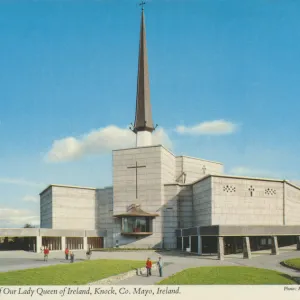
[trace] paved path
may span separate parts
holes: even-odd
[[[189,268],[205,266],[244,266],[268,269],[278,271],[289,275],[295,278],[299,283],[300,279],[300,271],[293,270],[280,265],[280,262],[287,259],[292,258],[300,257],[300,252],[289,249],[284,250],[278,255],[270,255],[269,251],[262,251],[261,253],[257,253],[253,255],[252,259],[243,259],[241,254],[226,256],[224,261],[218,261],[216,256],[208,257],[203,256],[177,257],[176,262],[168,255],[163,256],[164,263],[171,263],[164,267],[162,279],[158,274],[158,271],[154,271],[152,277],[140,276],[135,276],[118,282],[117,285],[153,285],[168,277],[185,269]]]
[[[64,251],[58,251],[50,252],[48,262],[44,262],[44,257],[42,253],[38,253],[21,251],[0,251],[0,272],[3,272],[19,270],[34,268],[37,268],[45,266],[70,263],[64,259]],[[158,259],[158,255],[153,251],[137,251],[135,252],[93,252],[91,259],[111,259],[134,260],[140,260],[145,261],[147,257],[151,257],[152,260]],[[83,261],[87,258],[84,250],[74,251],[75,257],[75,262]]]
[[[159,278],[158,271],[153,271],[152,277],[140,276],[135,276],[118,282],[117,285],[152,285],[176,273],[188,268],[207,266],[245,266],[270,269],[285,273],[295,277],[300,278],[300,272],[286,268],[280,265],[280,262],[286,259],[300,257],[300,251],[294,251],[295,247],[280,249],[280,255],[270,255],[270,250],[253,253],[252,259],[243,259],[241,254],[237,254],[225,256],[225,261],[219,261],[216,256],[186,256],[177,252],[166,252],[161,254],[151,251],[113,252],[94,252],[91,259],[109,259],[146,260],[149,256],[153,261],[157,261],[160,255],[163,259],[165,265],[162,278]],[[43,261],[43,254],[39,253],[31,253],[20,251],[0,252],[0,253],[0,272],[25,269],[67,263],[64,259],[64,255],[63,251],[55,252],[51,252],[47,263]],[[76,261],[81,261],[85,259],[85,251],[74,251]]]

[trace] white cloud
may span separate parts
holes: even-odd
[[[242,166],[237,166],[239,167],[235,167],[230,170],[229,175],[244,176],[257,177],[277,178],[281,179],[281,175],[277,173],[267,170],[251,168]]]
[[[27,195],[23,197],[22,200],[22,201],[29,202],[38,202],[39,200],[39,198],[35,196],[34,196]]]
[[[107,153],[113,150],[134,147],[135,145],[136,135],[127,128],[122,128],[112,125],[92,131],[80,137],[66,137],[66,138],[54,141],[50,150],[45,157],[46,161],[51,162],[58,162],[76,160],[88,155],[98,155]],[[157,130],[153,134],[153,144],[161,144],[171,149],[172,144],[166,132],[162,128]]]
[[[27,223],[34,225],[39,225],[39,216],[36,214],[28,210],[17,209],[5,208],[0,208],[0,228],[2,228],[11,227],[9,228],[16,227],[14,228],[22,227]]]
[[[6,184],[10,184],[26,186],[36,187],[40,187],[45,186],[45,184],[29,181],[23,179],[13,178],[0,177],[0,185],[1,183]]]
[[[223,120],[213,120],[215,121],[211,121],[203,122],[197,125],[188,127],[186,126],[177,126],[176,128],[176,132],[180,134],[201,135],[221,135],[230,134],[236,131],[238,126],[235,124],[231,122]]]

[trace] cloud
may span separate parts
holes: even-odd
[[[0,185],[1,183],[6,184],[20,185],[24,186],[39,187],[45,186],[45,184],[29,181],[23,179],[13,178],[0,177]]]
[[[92,131],[80,137],[66,137],[66,138],[54,141],[50,150],[45,157],[46,161],[51,162],[59,162],[76,160],[89,155],[97,155],[104,154],[116,149],[135,147],[136,136],[133,132],[126,128],[122,128],[112,125]],[[153,134],[153,144],[161,144],[169,148],[173,147],[171,141],[166,132],[162,128],[157,130]]]
[[[38,202],[39,200],[39,198],[35,196],[34,196],[27,195],[23,197],[22,200],[22,201],[29,202]]]
[[[39,216],[28,210],[17,209],[5,208],[0,208],[0,228],[9,228],[16,227],[14,228],[22,227],[27,223],[34,225],[39,225]]]
[[[180,134],[201,135],[222,135],[234,133],[237,129],[237,125],[231,122],[223,120],[213,120],[215,121],[211,121],[203,122],[197,125],[188,127],[186,126],[177,126],[176,128],[176,132]]]
[[[235,167],[230,170],[229,175],[243,176],[258,177],[276,178],[280,178],[281,180],[281,175],[275,172],[274,172],[267,170],[251,168],[242,166],[237,166],[239,167]]]

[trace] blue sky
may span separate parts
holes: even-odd
[[[54,0],[26,1],[0,0],[0,170],[0,226],[16,226],[27,221],[35,223],[39,212],[38,194],[46,185],[53,183],[99,187],[111,185],[111,147],[126,146],[127,125],[134,120],[140,12],[137,1],[125,0],[82,1]],[[151,0],[145,7],[153,119],[161,128],[157,138],[179,155],[189,155],[223,162],[227,174],[284,178],[299,181],[300,151],[299,129],[300,61],[300,34],[300,1],[262,0]],[[55,161],[52,155],[58,155]]]

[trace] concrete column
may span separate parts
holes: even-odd
[[[84,250],[88,250],[87,239],[87,237],[83,237],[83,248]]]
[[[217,237],[218,239],[218,259],[220,260],[224,260],[224,237],[219,237],[221,236]]]
[[[189,247],[191,251],[191,236],[189,236]]]
[[[36,252],[39,253],[40,253],[41,249],[40,251],[42,244],[42,237],[41,236],[37,236],[36,239]]]
[[[249,237],[243,237],[243,258],[246,259],[251,259],[251,254],[250,241]]]
[[[272,236],[271,239],[272,239],[271,252],[272,255],[278,255],[279,253],[278,245],[277,236]]]
[[[65,250],[66,246],[66,237],[62,236],[61,239],[61,244],[62,250]]]
[[[199,234],[198,237],[198,255],[202,255],[202,238]]]
[[[296,249],[299,250],[300,250],[300,236],[298,236],[296,237],[297,245]]]

